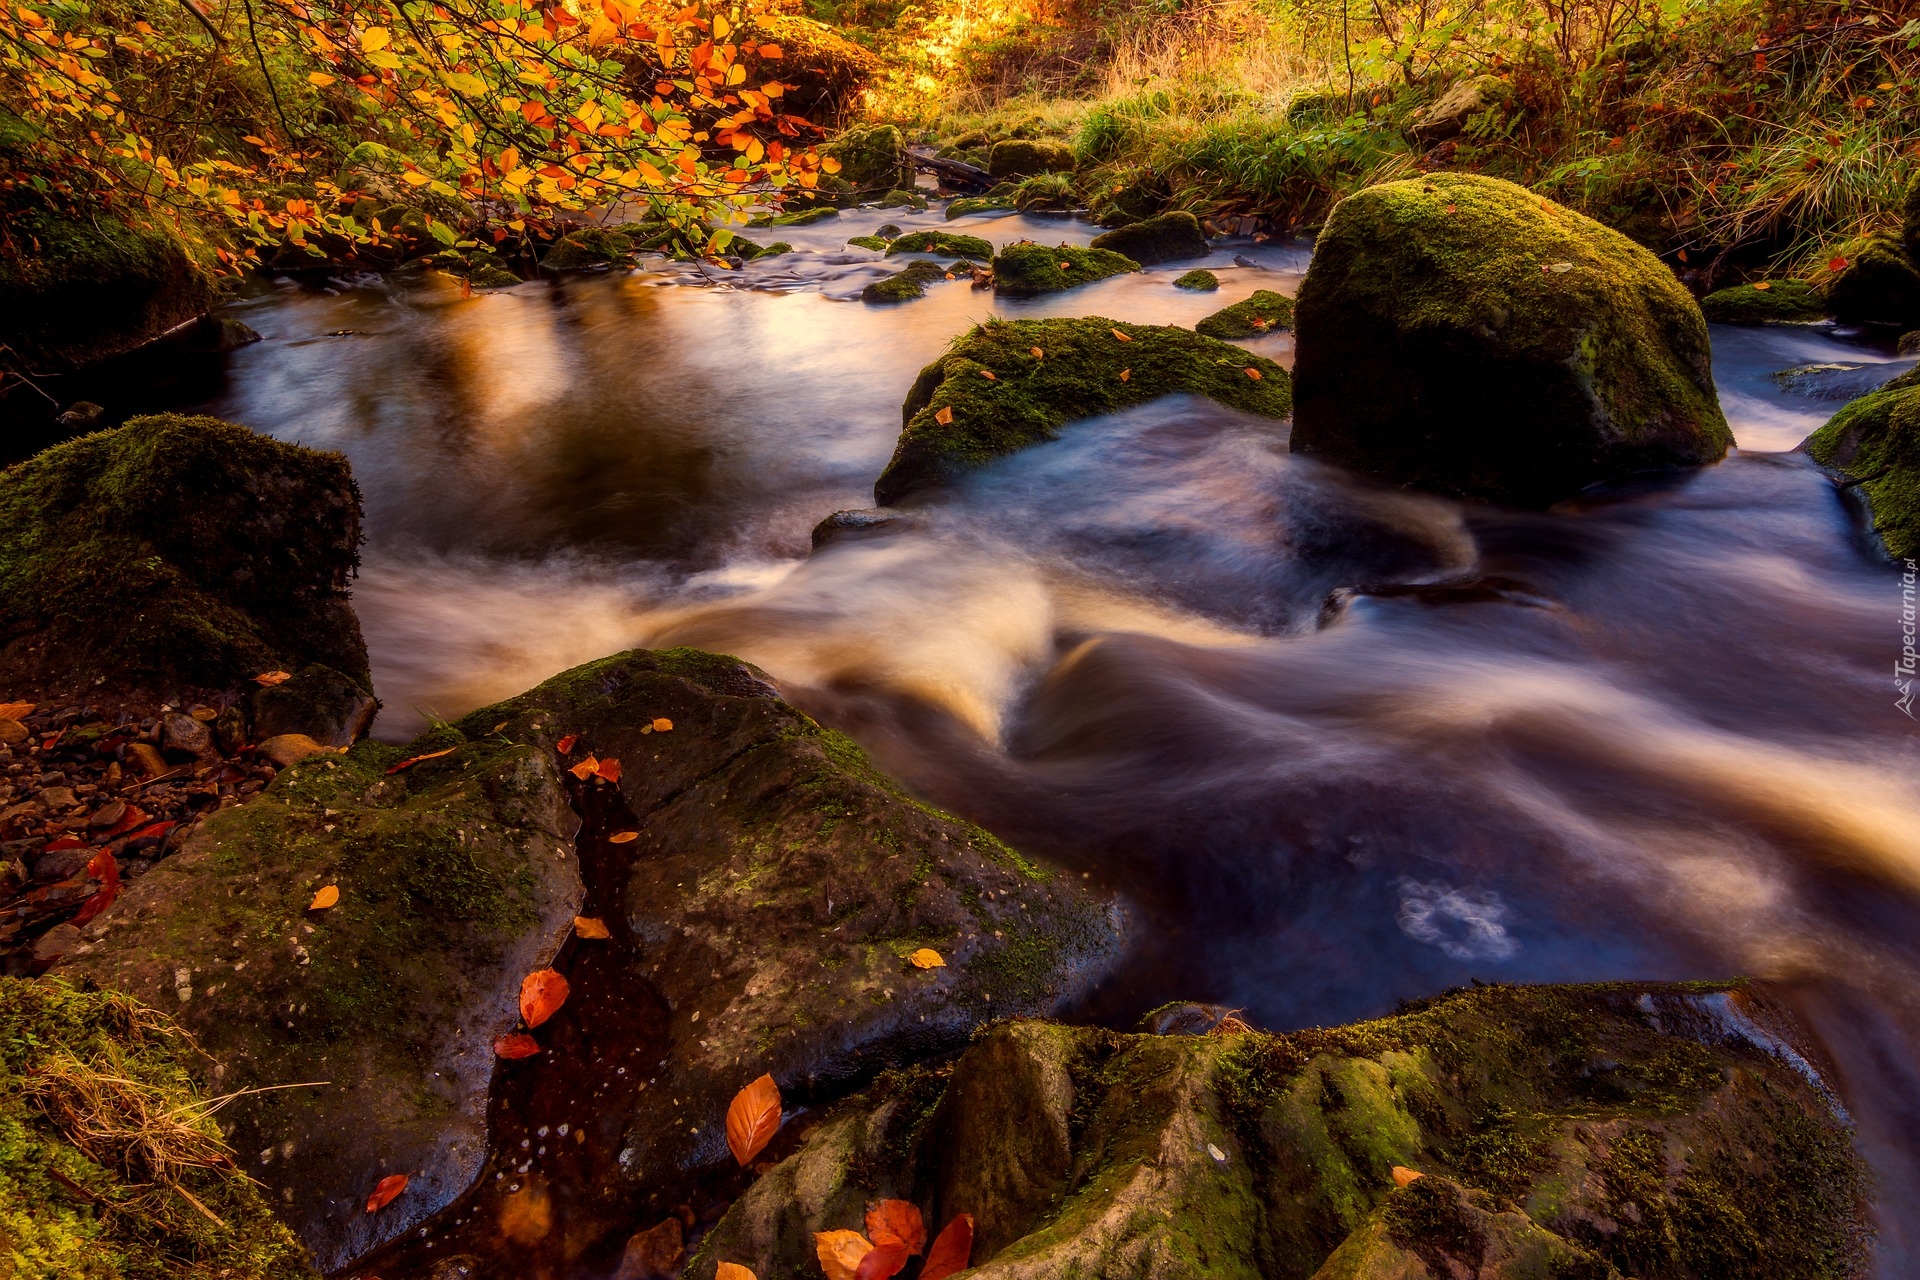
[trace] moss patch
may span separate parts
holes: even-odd
[[[1285,418],[1291,406],[1289,377],[1279,365],[1233,346],[1174,327],[1135,325],[1091,317],[986,323],[960,337],[945,356],[923,369],[902,407],[904,429],[891,461],[875,485],[876,500],[885,506],[996,458],[1054,437],[1068,420],[1116,411],[1179,391],[1205,395],[1231,407],[1277,419]]]
[[[1849,484],[1856,485],[1869,503],[1873,528],[1889,555],[1896,560],[1920,558],[1920,388],[1908,374],[1889,386],[1847,404],[1802,445],[1813,459],[1845,476]]]
[[[1072,148],[1064,143],[1018,139],[1008,139],[995,143],[989,152],[986,167],[990,175],[996,178],[1016,177],[1055,172],[1071,172],[1076,165]]]
[[[1203,269],[1194,269],[1183,274],[1173,282],[1176,287],[1193,291],[1210,292],[1218,290],[1220,283],[1218,278],[1213,272]]]
[[[1174,211],[1132,222],[1094,238],[1092,248],[1115,251],[1144,265],[1205,256],[1209,253],[1206,235],[1194,215],[1185,211]]]
[[[1246,299],[1207,316],[1195,325],[1196,332],[1222,340],[1243,339],[1288,329],[1292,326],[1294,306],[1292,299],[1271,290],[1259,290]]]
[[[903,253],[932,253],[987,261],[993,257],[993,246],[985,239],[966,235],[929,230],[910,233],[896,238],[885,248],[888,255]]]
[[[1840,253],[1849,263],[1827,286],[1827,304],[1836,318],[1851,323],[1876,323],[1909,326],[1920,321],[1920,273],[1900,240],[1891,235],[1878,235],[1848,244]]]
[[[858,236],[850,238],[847,242],[848,245],[878,252],[885,252],[889,242],[880,236],[874,235],[872,236]]]
[[[1826,300],[1818,289],[1802,280],[1770,281],[1764,290],[1749,283],[1719,290],[1703,298],[1700,303],[1703,315],[1710,322],[1732,324],[1755,324],[1773,322],[1801,322],[1817,320],[1826,315]]]
[[[912,159],[905,139],[896,126],[882,125],[872,128],[848,131],[823,148],[823,153],[841,161],[840,178],[857,189],[888,191],[911,188],[914,182]]]
[[[629,256],[633,250],[633,242],[625,233],[614,229],[591,227],[573,231],[555,241],[542,259],[542,266],[549,270],[558,271],[582,270],[607,265]]]
[[[867,303],[888,304],[908,301],[924,297],[927,285],[947,278],[945,269],[932,262],[917,261],[908,265],[904,270],[869,284],[862,290],[861,299]]]
[[[839,209],[832,207],[817,207],[810,209],[777,215],[770,219],[769,225],[778,226],[806,226],[839,216]]]
[[[1065,290],[1100,279],[1141,269],[1139,263],[1112,251],[1064,245],[1053,247],[1024,242],[1006,246],[992,260],[995,293],[1013,297],[1024,297]]]
[[[945,217],[949,220],[976,213],[1001,213],[1013,211],[1015,206],[1010,198],[991,196],[974,196],[954,199],[946,206]]]

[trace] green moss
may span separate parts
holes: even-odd
[[[879,252],[883,252],[887,249],[888,241],[877,235],[871,236],[858,236],[850,238],[847,242],[848,245]]]
[[[1209,292],[1216,291],[1220,286],[1219,278],[1212,272],[1204,269],[1194,269],[1183,274],[1173,282],[1176,287],[1196,291]]]
[[[993,257],[993,246],[983,238],[929,230],[910,233],[893,240],[886,248],[887,254],[910,253],[931,253],[987,261]]]
[[[1194,214],[1184,211],[1175,211],[1132,222],[1094,238],[1092,248],[1114,251],[1145,265],[1205,256],[1209,253],[1206,235]]]
[[[1243,339],[1286,330],[1292,326],[1294,306],[1292,299],[1271,290],[1259,290],[1243,301],[1229,306],[1206,317],[1195,325],[1196,332],[1222,340]]]
[[[787,242],[781,241],[776,241],[766,245],[755,257],[760,258],[772,257],[793,252],[793,246]]]
[[[1920,386],[1904,375],[1893,384],[1849,403],[1807,440],[1803,447],[1814,460],[1842,474],[1870,503],[1872,526],[1889,555],[1896,560],[1920,558]]]
[[[778,226],[806,226],[839,216],[839,209],[831,207],[817,207],[815,208],[778,215],[771,219],[769,225]]]
[[[208,1153],[225,1147],[194,1079],[205,1063],[190,1041],[162,1016],[115,992],[78,990],[61,981],[0,978],[0,1215],[0,1271],[23,1280],[156,1280],[221,1275],[246,1280],[314,1277],[297,1240],[274,1217],[254,1185],[239,1169],[195,1164],[159,1178],[131,1145],[93,1139],[83,1149],[62,1120],[77,1097],[65,1086],[106,1077],[116,1082],[107,1096],[132,1099],[180,1118]],[[132,1124],[132,1113],[109,1111],[98,1120]],[[219,1228],[184,1197],[189,1194],[222,1222]]]
[[[1847,244],[1840,252],[1849,264],[1827,284],[1827,303],[1834,317],[1849,323],[1879,323],[1909,326],[1920,321],[1920,274],[1901,241],[1890,235],[1877,235]]]
[[[1902,222],[1901,240],[1910,260],[1920,263],[1920,171],[1910,180],[1904,195],[1901,208]]]
[[[944,482],[990,460],[1054,437],[1068,421],[1130,407],[1177,391],[1205,395],[1234,408],[1277,419],[1286,417],[1290,406],[1289,376],[1276,364],[1232,346],[1173,327],[1133,325],[1094,317],[986,323],[957,339],[946,355],[923,369],[903,406],[904,429],[892,459],[874,487],[877,501],[888,506],[921,489]]]
[[[877,204],[882,208],[911,208],[917,210],[925,210],[928,206],[927,198],[914,190],[896,189],[887,193]]]
[[[159,414],[57,446],[0,473],[0,636],[16,637],[0,656],[0,667],[32,680],[109,679],[167,690],[176,682],[223,686],[275,668],[294,670],[317,661],[367,681],[367,657],[345,593],[357,563],[360,499],[345,458],[286,444],[211,418]]]
[[[1799,322],[1817,320],[1826,315],[1826,301],[1821,291],[1804,281],[1794,280],[1769,281],[1764,289],[1748,284],[1722,289],[1706,296],[1700,303],[1703,315],[1710,322],[1732,324],[1753,324],[1773,322]]]
[[[1024,297],[1063,290],[1111,276],[1139,270],[1139,264],[1123,255],[1106,250],[1064,245],[1051,248],[1026,241],[1004,247],[992,262],[995,292],[1014,297]]]
[[[927,284],[947,278],[945,270],[933,262],[917,261],[909,264],[904,270],[865,286],[860,297],[864,302],[879,304],[889,304],[913,300],[924,296]]]
[[[954,199],[946,206],[945,217],[949,220],[976,213],[1003,213],[1013,211],[1015,206],[1011,200],[1005,197],[985,196],[971,196]]]
[[[988,156],[986,168],[993,177],[1004,178],[1055,172],[1071,172],[1075,166],[1074,149],[1063,143],[1017,139],[1007,139],[994,144]]]
[[[872,128],[848,131],[823,148],[824,154],[839,160],[842,166],[838,177],[856,189],[888,191],[910,188],[914,185],[913,163],[905,139],[896,126],[881,125]]]
[[[587,269],[619,261],[633,252],[633,242],[621,231],[598,227],[576,229],[555,241],[542,259],[542,264],[547,270],[566,271]]]
[[[1073,180],[1069,175],[1061,173],[1046,173],[1028,177],[1019,183],[1012,195],[1014,207],[1022,213],[1069,213],[1080,207],[1081,202]]]

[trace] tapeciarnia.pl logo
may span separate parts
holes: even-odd
[[[1916,653],[1916,561],[1909,559],[1904,562],[1905,568],[1902,578],[1901,626],[1903,645],[1900,658],[1895,665],[1895,683],[1900,695],[1895,706],[1910,718],[1915,718],[1914,709],[1916,662],[1920,655]]]

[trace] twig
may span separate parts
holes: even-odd
[[[223,46],[227,43],[221,33],[216,29],[207,15],[194,0],[180,0],[183,6],[200,24],[218,45]]]

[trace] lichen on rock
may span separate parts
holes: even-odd
[[[1065,245],[1050,247],[1021,241],[1002,248],[992,261],[995,293],[1012,297],[1025,297],[1064,290],[1112,276],[1140,270],[1140,265],[1124,255],[1107,250]]]
[[[946,354],[922,370],[902,407],[904,429],[892,458],[875,485],[876,500],[886,506],[956,477],[985,462],[1051,438],[1070,420],[1111,412],[1179,391],[1205,395],[1231,407],[1277,419],[1286,418],[1291,406],[1289,377],[1279,365],[1233,346],[1176,327],[1127,324],[1097,317],[989,322],[959,337]]]
[[[1868,506],[1872,530],[1889,556],[1896,560],[1920,558],[1920,376],[1911,370],[1879,389],[1847,404],[1800,446],[1815,461],[1840,474],[1848,487],[1857,490]]]
[[[1272,290],[1258,290],[1243,301],[1231,305],[1204,318],[1195,325],[1196,332],[1224,340],[1243,339],[1286,330],[1293,324],[1294,300]]]
[[[1145,265],[1205,256],[1210,252],[1206,236],[1195,215],[1182,209],[1132,222],[1094,237],[1090,247],[1114,251]]]
[[[1701,465],[1721,459],[1732,440],[1713,387],[1707,327],[1694,300],[1655,256],[1618,233],[1511,183],[1478,176],[1438,174],[1369,187],[1337,204],[1324,229],[1297,299],[1295,451],[1406,485],[1522,506],[1548,505],[1591,483],[1643,470]]]
[[[1823,293],[1811,284],[1796,279],[1764,282],[1767,287],[1761,288],[1754,284],[1743,284],[1718,290],[1701,299],[1700,304],[1703,315],[1709,322],[1731,324],[1794,323],[1818,320],[1827,313],[1827,304]]]

